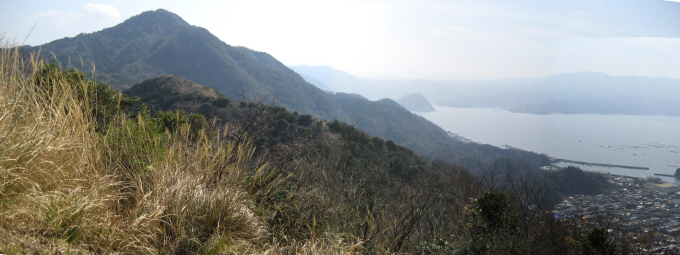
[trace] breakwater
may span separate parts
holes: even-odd
[[[595,166],[605,167],[622,168],[628,169],[643,170],[649,170],[649,167],[632,166],[622,165],[611,164],[597,163],[586,162],[580,161],[572,160],[557,158],[551,158],[551,162],[554,163],[562,162],[578,164],[582,165]]]
[[[654,173],[654,175],[659,176],[674,177],[675,177],[677,176],[666,174]]]

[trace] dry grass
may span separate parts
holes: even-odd
[[[270,179],[265,162],[252,162],[253,148],[249,143],[236,144],[225,139],[220,132],[202,133],[196,141],[189,139],[189,126],[184,126],[177,133],[160,137],[138,135],[144,128],[142,119],[138,124],[121,118],[106,135],[95,132],[94,122],[87,105],[77,98],[76,93],[68,83],[55,78],[56,87],[48,91],[36,90],[31,75],[44,64],[34,58],[26,58],[11,47],[4,47],[0,57],[0,254],[61,253],[186,254],[352,254],[357,246],[332,237],[293,243],[282,247],[272,238],[267,225],[252,199],[258,188],[267,189],[278,182],[269,180],[263,185],[258,180]]]

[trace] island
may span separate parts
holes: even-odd
[[[405,96],[396,101],[402,106],[410,111],[425,112],[429,112],[435,110],[429,101],[421,94],[417,93],[413,93]]]

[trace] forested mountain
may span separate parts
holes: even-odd
[[[428,160],[416,155],[411,150],[395,144],[400,141],[383,140],[377,137],[372,137],[350,125],[337,121],[324,121],[316,119],[309,115],[302,115],[290,112],[283,108],[248,102],[234,103],[222,94],[207,86],[198,84],[183,77],[171,75],[163,75],[141,82],[123,93],[132,98],[137,98],[150,109],[150,114],[161,111],[169,112],[181,110],[186,114],[199,114],[206,117],[208,123],[214,119],[220,124],[226,124],[237,130],[248,132],[260,151],[276,151],[275,147],[291,147],[301,138],[306,138],[308,150],[324,148],[323,153],[315,153],[315,157],[330,160],[338,157],[331,154],[338,153],[338,147],[346,146],[349,142],[355,145],[363,144],[368,146],[361,146],[352,149],[352,156],[359,165],[371,165],[380,162],[384,163],[387,171],[402,178],[428,175],[429,167]],[[607,186],[606,181],[593,179],[598,176],[602,179],[601,175],[584,172],[570,167],[564,171],[550,172],[540,171],[526,162],[509,162],[502,160],[495,162],[487,162],[484,168],[495,168],[499,172],[510,165],[523,173],[530,173],[539,179],[548,181],[548,188],[554,199],[559,193],[570,194],[600,194]],[[365,112],[363,121],[369,121],[382,112],[383,107],[395,107],[396,102],[388,99],[372,102],[370,106],[362,104],[365,100],[356,95],[337,93],[337,97],[346,97],[343,101],[357,109],[378,109],[375,113]],[[384,127],[390,131],[379,130],[374,132],[395,132],[389,128],[399,123],[378,123],[375,127]],[[399,114],[387,118],[399,122]],[[505,178],[503,175],[494,178]],[[407,136],[404,134],[395,136]]]
[[[23,48],[30,51],[40,51],[44,54],[53,54],[63,66],[65,62],[80,68],[80,63],[73,60],[82,58],[86,71],[91,64],[96,65],[95,77],[111,84],[116,88],[123,90],[148,79],[164,74],[178,75],[200,84],[212,87],[232,100],[264,101],[303,114],[308,114],[326,120],[337,119],[351,124],[371,135],[394,141],[411,149],[424,156],[457,162],[472,167],[481,166],[482,162],[499,157],[511,157],[531,162],[536,165],[547,164],[547,158],[536,154],[506,150],[494,147],[462,142],[449,137],[446,132],[434,124],[408,111],[392,100],[370,101],[363,97],[349,94],[330,94],[308,83],[299,75],[266,53],[254,51],[243,47],[233,47],[223,42],[203,28],[190,25],[175,14],[162,10],[148,11],[133,17],[114,27],[89,34],[81,34],[72,38],[65,38],[40,46]]]
[[[96,78],[111,84],[115,88],[123,90],[139,82],[163,74],[179,75],[216,89],[232,99],[238,99],[244,94],[248,100],[261,99],[276,100],[276,103],[284,107],[326,118],[341,117],[337,109],[324,92],[307,83],[297,74],[266,53],[258,52],[242,47],[233,47],[221,41],[205,29],[190,25],[175,14],[162,9],[155,11],[149,11],[133,17],[116,26],[89,34],[81,34],[75,37],[57,40],[44,45],[27,49],[36,51],[40,48],[44,54],[54,53],[58,61],[63,64],[68,63],[80,68],[81,57],[84,64],[84,70],[90,70],[92,65],[96,65]]]
[[[273,152],[282,147],[294,147],[294,143],[301,139],[305,139],[307,150],[312,151],[324,148],[321,152],[315,153],[314,157],[320,157],[327,161],[333,158],[331,154],[340,152],[340,147],[347,143],[353,143],[369,145],[352,148],[353,158],[366,164],[375,164],[377,160],[385,163],[389,172],[399,175],[420,175],[428,165],[428,160],[417,155],[412,151],[389,140],[385,141],[377,137],[372,137],[350,125],[337,121],[323,121],[308,115],[288,111],[284,108],[266,105],[262,103],[246,102],[234,103],[222,94],[205,85],[197,84],[183,77],[171,75],[161,75],[135,85],[123,93],[132,98],[138,98],[139,102],[148,106],[149,114],[153,115],[158,112],[181,111],[185,114],[200,114],[206,117],[208,122],[215,121],[221,125],[225,124],[236,130],[241,130],[249,136],[258,147],[259,154],[265,151]]]
[[[497,161],[492,170],[481,178],[463,167],[423,158],[391,141],[372,136],[340,121],[325,121],[279,107],[244,101],[235,103],[213,89],[175,75],[163,75],[141,82],[126,91],[131,98],[75,69],[65,70],[36,58],[25,63],[18,51],[0,53],[0,111],[5,118],[0,119],[1,146],[5,160],[0,160],[3,209],[0,217],[0,254],[40,253],[213,254],[432,254],[436,252],[470,254],[497,254],[509,249],[528,254],[573,254],[585,240],[575,226],[555,219],[550,201],[554,193],[533,166],[510,160]],[[397,103],[385,100],[377,103],[388,107]],[[340,94],[360,100],[359,96]],[[569,186],[569,192],[579,189]]]

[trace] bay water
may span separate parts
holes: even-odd
[[[549,156],[571,160],[595,163],[644,167],[649,167],[649,170],[642,170],[612,167],[590,166],[563,162],[555,165],[559,166],[575,165],[583,169],[637,177],[647,177],[659,173],[672,175],[680,165],[680,117],[674,116],[603,115],[591,114],[560,114],[540,115],[515,113],[500,109],[484,108],[458,108],[435,106],[435,111],[418,114],[447,130],[469,139],[474,142],[502,147],[508,146],[545,154]],[[680,183],[677,178],[657,176],[668,182]]]

